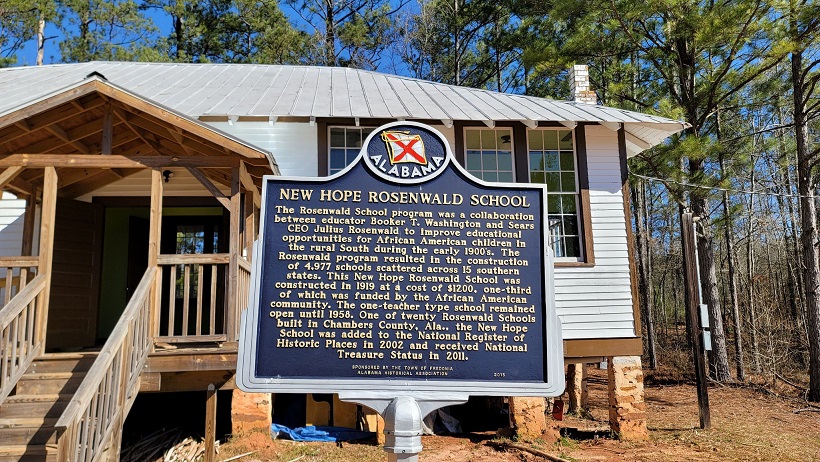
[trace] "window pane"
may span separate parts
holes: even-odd
[[[496,130],[497,138],[497,142],[496,147],[500,150],[511,150],[511,143],[512,137],[511,133],[509,129],[505,130]]]
[[[346,141],[346,147],[361,147],[361,130],[357,129],[346,129],[346,133],[345,137]]]
[[[562,131],[558,131],[558,134],[560,142],[559,148],[562,150],[573,150],[572,135],[572,131],[566,131],[560,130]]]
[[[562,213],[569,214],[575,214],[577,209],[576,206],[576,195],[565,194],[561,196],[563,197],[562,204]]]
[[[545,173],[545,183],[549,192],[554,192],[560,191],[560,173]]]
[[[561,173],[562,191],[567,192],[575,192],[576,188],[575,187],[575,174],[571,172],[569,173]]]
[[[574,164],[574,156],[573,152],[560,152],[560,166],[561,170],[568,171],[575,171]]]
[[[564,232],[571,235],[577,235],[578,231],[577,218],[574,216],[564,216],[563,220],[563,224]]]
[[[341,149],[331,149],[330,156],[330,167],[333,169],[341,169],[345,167],[346,163],[345,150]]]
[[[466,130],[465,139],[466,137],[466,149],[481,149],[480,136],[480,130]]]
[[[477,171],[481,170],[481,155],[480,151],[467,151],[466,160],[466,168],[470,171]]]
[[[483,151],[482,162],[483,170],[497,170],[497,166],[496,155],[494,151]]]
[[[359,152],[359,149],[348,149],[347,152],[346,158],[346,162],[345,166],[350,164],[355,159]]]
[[[560,215],[548,215],[549,229],[551,236],[557,236],[562,234],[562,220]]]
[[[487,181],[491,181],[493,182],[498,181],[498,174],[495,172],[484,172],[483,176],[483,180]]]
[[[557,131],[553,130],[543,130],[544,136],[544,150],[558,150],[558,144]]]
[[[539,150],[539,151],[543,149],[543,130],[528,130],[528,142],[530,150]]]
[[[580,251],[579,236],[566,236],[565,241],[565,257],[580,257]]]
[[[482,149],[496,149],[496,145],[495,130],[481,130],[481,145]]]
[[[545,165],[545,171],[555,171],[559,170],[559,155],[557,151],[548,151],[544,153]]]
[[[499,170],[504,171],[512,171],[512,153],[508,151],[498,151],[498,166]]]
[[[544,170],[543,157],[542,152],[538,151],[530,151],[529,157],[530,159],[530,170]]]
[[[499,172],[498,177],[498,181],[503,182],[513,182],[513,176],[512,172]]]
[[[345,133],[343,128],[330,128],[330,147],[345,147]]]
[[[530,179],[531,183],[542,184],[545,182],[545,177],[543,172],[531,172],[530,175]]]
[[[561,204],[560,195],[553,194],[549,194],[547,198],[547,205],[548,213],[561,213]]]

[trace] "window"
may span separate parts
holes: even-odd
[[[513,157],[512,128],[491,129],[487,128],[465,128],[465,140],[466,154],[465,159],[466,169],[475,176],[486,181],[495,182],[514,182],[513,167]]]
[[[352,162],[358,154],[363,144],[363,142],[373,130],[373,128],[365,127],[360,128],[356,127],[351,128],[341,127],[329,127],[329,164],[328,173],[332,175],[342,170]]]
[[[582,258],[581,245],[579,207],[580,200],[573,133],[571,130],[560,130],[541,129],[528,131],[529,162],[530,182],[547,185],[547,215],[549,230],[549,242],[557,258]]]
[[[214,229],[208,229],[203,225],[176,225],[176,254],[195,254],[216,253],[218,246],[218,231]],[[193,264],[190,268],[190,292],[189,296],[194,299],[198,297],[199,289],[198,283],[199,279],[199,273],[202,268],[201,264]],[[185,274],[183,265],[177,265],[176,294],[176,298],[183,298],[185,293]],[[212,242],[207,242],[209,237]]]

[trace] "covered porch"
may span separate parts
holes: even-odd
[[[53,426],[60,460],[89,460],[102,451],[116,449],[123,421],[139,390],[159,391],[163,371],[181,374],[211,369],[224,376],[234,360],[240,313],[246,302],[258,221],[261,175],[279,173],[271,155],[214,129],[108,83],[101,75],[91,75],[85,81],[0,115],[0,188],[26,201],[18,254],[0,257],[0,401],[21,393],[17,383],[33,366],[64,352],[95,351],[90,369],[74,376],[78,385]],[[157,365],[149,368],[153,356]]]

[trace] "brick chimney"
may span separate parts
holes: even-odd
[[[572,98],[575,102],[595,105],[598,101],[597,95],[590,87],[588,66],[575,64],[569,68],[569,81]]]

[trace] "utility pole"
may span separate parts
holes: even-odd
[[[700,428],[708,430],[711,426],[710,410],[707,383],[706,365],[705,361],[704,334],[708,335],[707,324],[701,322],[700,297],[697,257],[693,214],[687,210],[681,213],[681,229],[683,245],[684,281],[685,285],[686,320],[687,332],[692,350],[695,369],[697,391],[699,408]]]

